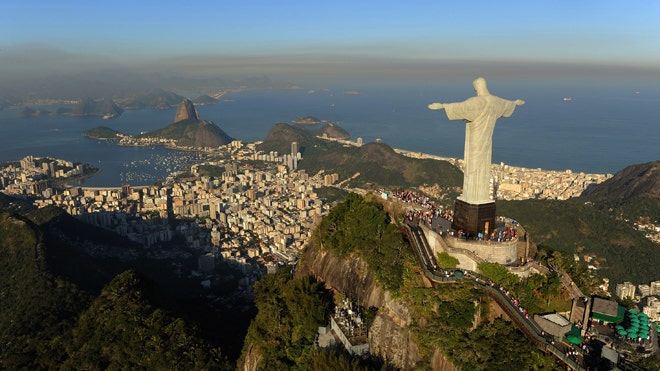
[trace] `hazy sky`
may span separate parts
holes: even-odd
[[[651,0],[489,1],[360,1],[356,0],[314,1],[154,1],[148,0],[116,1],[39,1],[4,1],[0,9],[0,73],[49,63],[51,68],[79,65],[99,65],[144,66],[156,63],[164,68],[181,67],[200,74],[222,65],[225,71],[249,74],[319,74],[350,70],[385,74],[399,66],[414,66],[431,71],[439,63],[454,68],[487,63],[518,69],[523,65],[569,65],[594,66],[607,71],[612,66],[657,77],[660,66],[660,2]]]

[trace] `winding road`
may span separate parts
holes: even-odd
[[[454,270],[454,274],[448,276],[440,273],[426,238],[419,227],[415,225],[404,224],[407,237],[425,275],[428,279],[437,284],[443,284],[455,282],[462,279],[471,279],[487,292],[488,296],[492,298],[532,343],[547,354],[551,354],[559,361],[572,370],[586,370],[582,366],[566,355],[565,352],[542,335],[541,328],[532,320],[523,315],[519,308],[512,303],[510,298],[505,295],[502,290],[497,288],[486,278],[476,272],[465,270]],[[461,271],[464,275],[456,274],[456,271]]]

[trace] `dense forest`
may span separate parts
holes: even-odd
[[[618,220],[585,200],[580,198],[563,201],[548,200],[497,201],[498,214],[515,217],[530,233],[535,242],[546,246],[570,256],[575,253],[581,256],[588,255],[593,257],[593,264],[598,270],[598,274],[618,283],[629,281],[637,283],[645,283],[659,279],[657,265],[660,260],[660,250],[657,245],[645,237],[641,232],[634,230],[630,224],[622,220]]]
[[[134,271],[127,271],[118,275],[95,297],[87,292],[80,291],[76,285],[52,275],[47,266],[47,246],[43,242],[43,231],[31,221],[15,214],[5,212],[0,215],[0,260],[10,263],[0,265],[0,298],[3,304],[0,313],[0,340],[4,345],[0,350],[0,366],[9,369],[54,369],[62,367],[72,369],[97,369],[143,367],[190,369],[231,369],[230,364],[224,359],[219,350],[204,340],[193,326],[153,304],[160,296],[153,283]]]
[[[290,269],[283,269],[274,274],[263,277],[254,287],[258,312],[249,329],[245,341],[244,354],[238,365],[245,363],[248,356],[259,360],[258,369],[271,370],[354,370],[380,368],[384,363],[377,359],[368,359],[354,358],[341,349],[321,349],[317,347],[316,339],[319,327],[323,327],[328,324],[330,312],[333,308],[333,295],[323,284],[310,277],[295,278]]]

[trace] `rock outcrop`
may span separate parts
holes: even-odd
[[[378,314],[374,320],[369,331],[369,341],[371,353],[379,356],[397,368],[406,370],[413,369],[419,360],[419,350],[417,345],[414,341],[408,327],[411,322],[411,315],[409,310],[402,301],[394,298],[376,282],[375,277],[368,270],[366,262],[356,256],[352,256],[341,258],[329,251],[309,246],[306,250],[302,261],[297,270],[297,275],[313,275],[334,289],[344,293],[348,297],[365,307],[373,306],[379,308]]]
[[[330,251],[309,246],[306,250],[303,258],[304,264],[300,264],[297,271],[299,275],[310,275],[314,276],[328,285],[342,292],[354,301],[365,307],[381,307],[384,303],[386,299],[386,292],[377,283],[374,276],[369,272],[366,263],[358,257],[340,258]]]
[[[231,143],[234,140],[218,126],[211,121],[199,119],[197,110],[191,100],[187,99],[183,99],[179,105],[175,116],[174,123],[160,129],[140,135],[143,137],[162,138],[176,141],[176,145],[195,147],[217,147]]]
[[[422,358],[423,351],[417,343],[417,337],[411,329],[419,327],[419,323],[424,319],[416,319],[404,300],[392,296],[390,292],[383,289],[369,270],[365,261],[355,254],[339,257],[335,252],[309,245],[303,254],[295,270],[297,277],[312,276],[324,283],[328,289],[335,290],[343,294],[354,302],[364,307],[377,307],[378,311],[369,328],[368,333],[369,350],[372,355],[380,358],[387,363],[388,368],[403,370],[426,369],[437,371],[457,371],[458,369],[437,346],[424,349],[431,352]],[[253,371],[267,367],[263,363],[264,357],[256,347],[248,346],[238,366],[239,371]],[[480,307],[476,312],[481,313]]]
[[[198,121],[199,117],[198,112],[192,101],[188,99],[184,99],[179,103],[178,108],[175,115],[174,123],[186,120]]]

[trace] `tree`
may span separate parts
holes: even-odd
[[[447,253],[445,252],[439,252],[436,257],[439,267],[444,268],[453,268],[457,267],[460,263],[460,262],[457,258],[453,257]]]
[[[392,223],[389,214],[384,211],[382,204],[366,199],[356,193],[350,193],[343,202],[334,207],[320,225],[318,231],[319,239],[323,248],[327,248],[335,251],[341,256],[351,253],[356,253],[365,259],[369,268],[374,274],[377,280],[389,290],[397,290],[403,283],[403,263],[410,252],[405,246],[401,231],[397,226]]]
[[[318,327],[327,324],[329,311],[332,304],[332,297],[322,284],[311,277],[293,278],[291,270],[284,268],[273,274],[262,277],[254,286],[255,296],[255,304],[258,309],[258,313],[249,328],[244,347],[244,358],[249,348],[256,348],[263,357],[259,367],[294,369],[304,369],[309,363],[316,347],[315,343]]]
[[[66,369],[146,368],[155,369],[231,369],[230,365],[223,359],[218,349],[212,347],[197,336],[195,331],[180,318],[173,317],[150,304],[150,299],[154,293],[153,285],[135,271],[127,271],[114,278],[94,301],[89,309],[82,314],[71,334],[71,338],[66,347],[66,358],[62,367]]]

